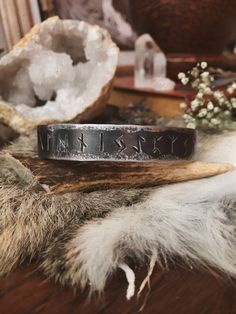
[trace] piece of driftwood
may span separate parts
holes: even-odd
[[[72,162],[49,160],[41,160],[37,158],[27,157],[18,157],[22,164],[32,171],[39,183],[47,185],[51,191],[64,193],[74,191],[89,191],[97,189],[124,187],[145,187],[172,183],[196,179],[222,174],[235,168],[230,164],[222,163],[214,163],[194,161],[186,161],[151,163],[127,162]]]

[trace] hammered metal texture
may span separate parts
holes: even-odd
[[[41,158],[68,160],[86,160],[132,161],[170,160],[187,159],[191,158],[194,152],[194,148],[196,139],[196,130],[180,128],[159,128],[156,126],[117,125],[106,125],[67,124],[63,125],[46,125],[38,127],[38,153]]]

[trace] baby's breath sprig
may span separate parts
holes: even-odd
[[[236,128],[236,123],[234,116],[236,109],[236,82],[232,83],[227,89],[226,91],[212,89],[214,88],[214,77],[208,69],[208,64],[204,62],[199,63],[191,70],[186,74],[182,72],[177,75],[183,85],[190,84],[196,93],[193,99],[188,102],[182,102],[180,106],[184,111],[183,117],[188,128],[195,128],[197,127],[202,128],[219,129]]]

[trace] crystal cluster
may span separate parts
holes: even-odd
[[[17,114],[24,118],[34,126],[49,121],[70,121],[90,110],[86,118],[90,119],[96,108],[105,104],[118,61],[118,49],[106,31],[98,26],[72,20],[64,20],[54,17],[38,25],[9,53],[0,60],[0,107],[8,108],[6,115],[10,111],[15,121],[19,121]],[[4,110],[0,108],[1,112],[0,119],[7,121]]]
[[[174,89],[175,83],[166,77],[167,60],[165,55],[157,45],[149,34],[144,34],[137,39],[135,46],[135,88],[150,88],[161,91],[165,90],[169,90]]]

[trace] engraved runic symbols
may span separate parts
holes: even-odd
[[[146,139],[142,136],[138,135],[137,138],[137,146],[132,146],[132,147],[136,152],[141,153],[143,152],[142,145],[143,142],[146,142]]]
[[[80,144],[80,151],[83,152],[84,152],[84,148],[88,147],[89,146],[85,143],[84,139],[84,135],[82,132],[79,138],[78,136],[78,140]]]
[[[186,156],[188,152],[188,145],[189,139],[187,136],[184,142],[185,151],[184,156]]]
[[[69,149],[69,145],[68,134],[65,134],[63,138],[62,137],[60,134],[58,137],[57,150],[57,152],[62,153],[64,153],[68,151]]]
[[[51,133],[47,133],[45,137],[45,139],[43,139],[41,134],[39,134],[39,143],[42,151],[43,151],[49,152],[50,151],[50,147],[52,136],[52,134]]]
[[[50,149],[50,144],[52,139],[52,135],[53,134],[49,133],[47,135],[46,148],[48,152]]]
[[[175,153],[174,152],[174,143],[177,141],[178,137],[174,135],[170,135],[168,136],[171,141],[171,154]]]
[[[152,160],[157,159],[162,160],[170,158],[176,159],[188,157],[192,155],[194,149],[195,137],[187,132],[179,132],[172,129],[157,130],[148,128],[136,127],[133,130],[130,126],[127,130],[120,127],[104,127],[83,126],[78,128],[64,127],[62,128],[54,127],[48,128],[42,127],[38,129],[38,148],[40,157],[53,158],[65,159],[78,160],[110,160]]]
[[[158,146],[158,145],[163,138],[163,136],[159,136],[159,137],[154,138],[154,143],[153,152],[154,154],[158,153],[158,155],[161,155],[162,153],[159,147]]]
[[[100,152],[104,152],[104,133],[100,133],[100,141],[99,148]]]
[[[126,145],[124,143],[123,138],[122,140],[123,136],[122,134],[121,136],[119,136],[116,140],[115,138],[114,142],[120,149],[118,153],[119,154],[126,149]]]
[[[41,150],[44,151],[44,146],[41,134],[39,132],[38,139],[39,137],[39,142]]]

